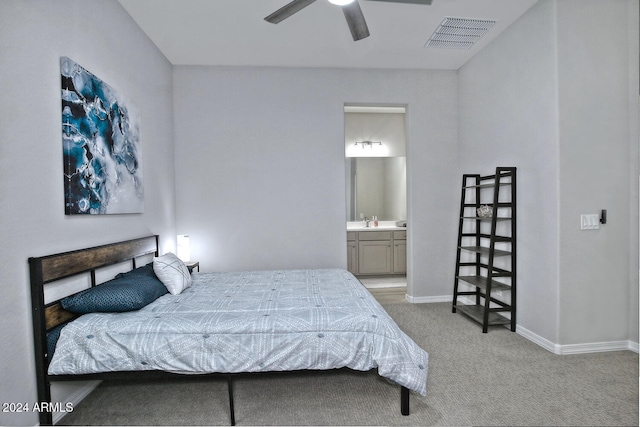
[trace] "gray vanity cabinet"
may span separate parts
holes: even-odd
[[[406,231],[402,230],[398,231],[390,230],[374,230],[369,231],[347,231],[348,267],[349,271],[357,275],[373,275],[406,274]]]
[[[393,261],[392,235],[391,231],[367,231],[358,233],[358,274],[391,274],[393,270],[392,259]]]

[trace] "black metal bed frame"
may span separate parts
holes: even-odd
[[[59,299],[45,304],[44,289],[46,284],[77,275],[90,273],[91,286],[96,286],[96,270],[119,263],[132,262],[132,269],[136,268],[136,259],[150,255],[159,256],[158,249],[159,235],[154,235],[131,240],[40,257],[32,257],[28,259],[30,271],[32,310],[38,403],[51,403],[51,383],[55,381],[118,380],[130,380],[134,375],[136,379],[187,379],[193,376],[161,371],[133,371],[75,375],[51,375],[47,374],[49,361],[47,346],[47,332],[60,324],[73,319],[78,316],[64,310],[61,306]],[[231,425],[235,425],[235,416],[232,377],[239,375],[253,375],[254,373],[212,373],[198,375],[198,377],[208,377],[225,378],[227,382]],[[406,416],[410,414],[409,401],[409,390],[401,385],[401,414]],[[39,412],[39,425],[53,425],[53,411],[47,410]],[[52,408],[56,405],[41,405],[46,408]]]

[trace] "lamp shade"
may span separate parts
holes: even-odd
[[[190,261],[190,250],[189,235],[184,234],[180,235],[177,235],[177,254],[178,258],[185,262]]]

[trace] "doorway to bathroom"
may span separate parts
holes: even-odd
[[[406,228],[407,210],[406,114],[406,106],[344,105],[346,178],[346,211],[348,262],[349,270],[354,273],[368,289],[384,289],[395,292],[406,292],[407,262]]]

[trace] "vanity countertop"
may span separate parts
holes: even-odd
[[[401,227],[397,226],[395,221],[379,221],[378,227],[373,226],[373,220],[368,228],[364,221],[358,221],[356,222],[347,222],[347,231],[369,231],[392,230],[406,230],[406,227]]]

